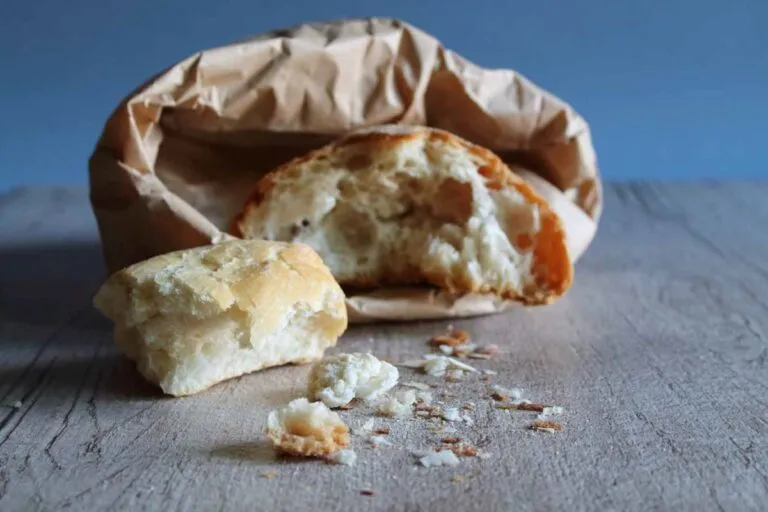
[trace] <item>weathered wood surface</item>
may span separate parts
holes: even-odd
[[[529,397],[564,405],[566,430],[553,436],[524,429],[531,415],[494,410],[484,395],[484,383],[475,377],[449,387],[464,401],[474,400],[474,427],[458,426],[461,435],[494,455],[488,460],[464,459],[457,468],[417,468],[409,450],[432,446],[438,438],[416,420],[391,422],[395,446],[372,450],[356,439],[359,461],[355,468],[275,459],[259,434],[268,409],[301,394],[306,368],[280,368],[234,380],[192,398],[166,400],[143,382],[112,346],[108,323],[90,308],[90,297],[104,275],[86,191],[62,189],[22,189],[0,197],[0,402],[0,510],[444,510],[767,510],[768,497],[768,183],[675,185],[631,184],[608,187],[606,210],[597,240],[577,268],[577,282],[566,298],[551,307],[455,322],[482,342],[502,345],[503,357],[475,365],[500,371],[494,382],[526,388]],[[426,338],[444,328],[443,322],[353,328],[339,344],[343,351],[371,350],[399,360],[422,354]],[[403,380],[427,380],[404,369]],[[374,489],[375,497],[360,496],[363,488]],[[278,472],[274,479],[261,476],[268,469]],[[467,477],[462,483],[450,482],[454,474]]]

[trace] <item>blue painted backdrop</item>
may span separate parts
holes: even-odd
[[[510,0],[394,0],[374,2],[349,0],[133,0],[0,0],[0,190],[24,184],[85,184],[86,160],[107,116],[124,95],[150,75],[200,49],[216,46],[259,32],[304,21],[353,16],[380,15],[402,18],[434,34],[451,48],[482,65],[489,67],[513,67],[574,105],[591,123],[603,173],[609,179],[689,179],[718,177],[747,178],[768,176],[768,0],[655,0],[639,1],[601,0],[522,1]]]

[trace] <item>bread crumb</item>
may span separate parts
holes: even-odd
[[[448,367],[465,371],[470,372],[477,372],[477,369],[467,364],[452,358],[440,355],[432,354],[425,354],[424,358],[426,362],[427,361],[445,361]]]
[[[467,343],[458,347],[453,347],[452,354],[458,357],[464,357],[471,353],[473,353],[477,347],[477,345],[473,343]]]
[[[481,355],[486,355],[492,357],[498,354],[500,350],[498,346],[494,344],[485,346],[481,346],[475,349],[474,353]]]
[[[451,477],[451,482],[454,483],[461,483],[465,481],[465,476],[455,475]]]
[[[433,396],[430,392],[426,391],[417,391],[416,394],[416,399],[420,402],[428,405],[431,404],[432,400],[433,400]]]
[[[429,375],[436,376],[444,376],[446,372],[450,365],[447,357],[442,357],[439,359],[435,358],[435,359],[425,361],[423,368],[424,372]]]
[[[414,388],[418,390],[425,391],[430,389],[430,386],[428,384],[417,382],[412,381],[409,381],[401,383],[402,386]]]
[[[273,479],[279,475],[276,471],[263,471],[260,476],[263,478],[269,479]]]
[[[369,437],[369,442],[373,448],[377,448],[380,446],[392,446],[392,442],[391,442],[383,436],[379,435]]]
[[[361,425],[361,426],[352,430],[352,434],[360,436],[365,435],[373,430],[374,426],[374,418],[370,418]]]
[[[507,388],[497,385],[492,385],[490,388],[492,392],[497,394],[506,396],[506,399],[521,400],[523,395],[523,390],[520,388]]]
[[[560,415],[564,413],[564,408],[560,406],[545,406],[542,411],[542,412],[537,419],[541,419],[553,415]]]
[[[457,443],[449,448],[455,455],[460,456],[469,457],[473,457],[477,456],[477,449],[473,446],[469,444],[463,443]]]
[[[517,410],[537,412],[542,413],[546,407],[544,405],[535,403],[521,402],[514,405]]]
[[[444,376],[446,371],[450,369],[456,369],[471,372],[478,372],[475,368],[453,358],[440,354],[425,354],[422,360],[409,360],[399,364],[400,366],[417,369],[421,369],[428,375],[440,377]]]
[[[310,457],[319,457],[326,456],[349,445],[349,430],[337,413],[331,410],[321,402],[310,403],[306,398],[300,398],[292,401],[287,405],[269,413],[267,420],[266,433],[279,452],[294,455]]]
[[[396,385],[399,377],[399,373],[396,367],[375,357],[369,353],[355,353],[328,356],[317,362],[311,369],[309,378],[308,393],[309,399],[320,400],[330,408],[346,406],[355,398],[367,400],[373,400],[381,396]]]
[[[543,431],[549,433],[554,433],[563,430],[563,426],[559,423],[553,421],[541,420],[536,420],[531,424],[529,428],[533,430]]]
[[[446,334],[433,336],[428,342],[429,346],[437,347],[443,345],[451,347],[461,346],[469,341],[469,336],[468,332],[462,329],[452,329]]]
[[[397,366],[414,369],[423,369],[424,360],[420,359],[414,359],[410,360],[407,360],[396,364]]]
[[[450,407],[443,410],[441,414],[442,418],[447,421],[457,421],[461,419],[461,417],[458,409],[454,407]]]
[[[475,352],[471,352],[471,353],[466,354],[466,357],[474,359],[485,360],[491,359],[491,356],[487,354],[483,354]]]
[[[359,398],[353,398],[349,403],[336,407],[337,409],[342,410],[350,410],[357,406],[362,402]]]
[[[337,464],[349,466],[354,466],[357,460],[357,454],[353,450],[347,449],[343,449],[333,454],[330,460]]]
[[[375,405],[376,412],[384,416],[397,417],[404,417],[412,411],[412,407],[416,400],[416,395],[414,391],[409,389],[404,391],[397,391],[394,396],[386,396],[381,398]]]
[[[527,400],[523,399],[521,400],[505,403],[499,403],[494,406],[498,409],[509,410],[520,410],[538,412],[544,408],[541,404],[534,404]]]
[[[450,370],[446,372],[445,373],[445,380],[448,382],[457,382],[462,380],[462,376],[463,372],[460,370],[453,369],[455,370]]]
[[[420,464],[425,467],[446,466],[457,466],[460,462],[459,458],[450,450],[442,450],[437,452],[431,452],[420,457],[419,460]]]

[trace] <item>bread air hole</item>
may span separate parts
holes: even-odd
[[[402,186],[409,194],[414,195],[421,195],[424,191],[424,185],[420,179],[412,177],[406,175],[406,176],[400,178],[402,181]]]
[[[433,199],[432,207],[433,215],[440,220],[454,224],[463,225],[467,223],[473,212],[473,195],[471,183],[459,181],[453,178],[447,178],[441,182]]]
[[[368,168],[373,162],[372,161],[371,156],[365,153],[359,153],[353,155],[346,160],[345,166],[351,171],[356,171]]]
[[[296,238],[301,232],[305,228],[309,227],[311,223],[307,218],[301,220],[301,222],[296,224],[291,225],[289,229],[289,233],[292,238]]]
[[[338,187],[341,198],[346,199],[352,199],[356,196],[357,188],[351,181],[346,180],[339,181]]]
[[[354,250],[361,250],[366,249],[374,243],[377,231],[377,226],[366,213],[358,211],[344,205],[340,205],[333,211],[336,213],[335,218],[339,231],[348,246]]]

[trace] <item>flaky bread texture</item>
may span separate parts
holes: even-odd
[[[317,251],[342,285],[365,288],[426,283],[456,293],[486,293],[531,304],[548,303],[565,292],[572,282],[573,270],[560,220],[547,203],[493,153],[444,131],[422,127],[382,126],[357,133],[286,164],[262,178],[232,228],[235,234],[244,238],[306,242]]]
[[[112,275],[94,297],[94,305],[115,322],[115,339],[128,357],[136,361],[139,370],[148,380],[159,385],[165,393],[176,396],[193,394],[225,380],[264,368],[289,363],[303,363],[321,359],[326,348],[334,345],[348,325],[343,292],[317,254],[307,245],[274,242],[236,240],[162,255],[128,267]]]

